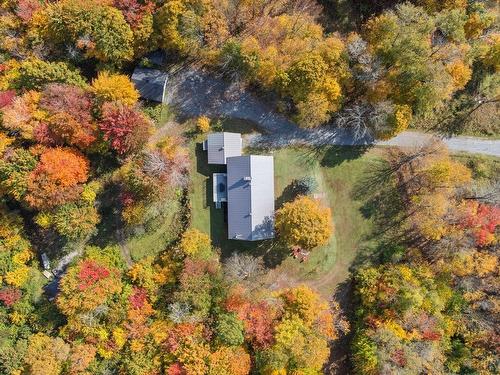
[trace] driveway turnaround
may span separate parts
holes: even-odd
[[[334,145],[379,145],[409,147],[424,143],[435,137],[441,138],[451,151],[476,153],[500,157],[500,140],[491,140],[479,138],[462,136],[445,137],[431,134],[411,131],[406,131],[387,141],[377,141],[369,136],[359,139],[355,138],[349,130],[325,126],[312,129],[302,129],[285,117],[275,111],[266,103],[248,91],[234,89],[230,82],[201,70],[190,68],[180,69],[169,76],[166,89],[167,95],[167,102],[174,105],[181,113],[187,116],[197,116],[202,115],[243,119],[256,123],[263,130],[263,134],[251,136],[248,140],[248,145],[275,148],[293,145],[309,145],[313,146]]]

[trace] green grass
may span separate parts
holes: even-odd
[[[136,262],[147,256],[154,256],[168,247],[171,242],[176,240],[179,234],[180,227],[179,225],[179,216],[180,204],[177,200],[173,199],[160,206],[161,214],[146,225],[144,229],[144,233],[140,233],[130,236],[124,244],[128,250],[133,261]]]
[[[142,108],[143,112],[152,120],[157,128],[161,127],[170,120],[174,117],[174,113],[173,108],[165,104],[161,104],[150,102],[145,102]]]
[[[320,189],[326,194],[325,200],[332,210],[334,226],[334,235],[328,245],[315,249],[307,262],[300,263],[291,258],[286,258],[280,266],[280,271],[299,282],[306,282],[328,296],[337,284],[343,281],[348,277],[350,268],[360,251],[373,248],[377,245],[367,240],[372,231],[373,225],[372,221],[364,217],[360,209],[365,205],[365,201],[358,201],[353,198],[353,192],[361,177],[376,156],[372,153],[364,154],[364,149],[348,147],[331,147],[316,152],[306,149],[286,149],[275,152],[277,183],[280,189],[285,185],[287,180],[309,173],[316,175],[320,185]]]
[[[294,198],[286,194],[286,188],[293,180],[308,176],[315,176],[319,184],[319,190],[324,193],[323,202],[331,207],[335,229],[334,235],[328,244],[313,251],[307,261],[302,263],[288,255],[288,251],[279,246],[275,241],[250,242],[227,240],[226,226],[223,209],[217,210],[211,201],[211,174],[222,169],[218,166],[208,166],[205,153],[199,144],[191,148],[193,158],[197,164],[193,165],[190,197],[192,208],[192,226],[211,235],[214,245],[220,248],[224,257],[235,251],[248,251],[257,256],[263,256],[266,265],[274,270],[271,274],[284,276],[295,283],[306,282],[325,294],[330,293],[336,285],[348,277],[350,267],[360,250],[369,249],[376,245],[367,240],[373,226],[372,221],[363,216],[361,209],[365,202],[353,199],[353,190],[371,161],[377,156],[372,152],[364,153],[365,149],[349,147],[333,147],[316,150],[308,148],[287,148],[274,151],[275,165],[275,187],[276,207]]]
[[[479,155],[463,153],[452,155],[452,157],[468,167],[472,171],[472,175],[474,179],[479,180],[483,179],[486,180],[491,180],[498,177],[500,174],[500,158],[492,156]]]

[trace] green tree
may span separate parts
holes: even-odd
[[[100,218],[96,209],[93,205],[69,203],[57,208],[53,216],[52,221],[55,229],[62,235],[72,240],[83,239],[92,234]]]
[[[217,339],[221,345],[230,346],[240,346],[244,341],[244,336],[243,332],[244,326],[242,321],[233,313],[227,314],[222,314],[218,316],[217,327],[216,325]]]
[[[63,62],[48,62],[35,58],[31,58],[23,61],[10,72],[9,76],[13,78],[9,80],[10,87],[14,89],[28,89],[41,90],[46,84],[53,83],[63,83],[82,87],[86,86],[86,82],[82,77],[77,69],[71,67],[67,64]]]
[[[54,44],[58,49],[68,44],[77,51],[81,51],[86,58],[94,58],[105,64],[118,65],[125,61],[133,59],[133,35],[132,31],[119,10],[100,1],[92,0],[88,1],[72,0],[64,0],[48,5],[32,23],[31,35],[40,37],[48,44]]]
[[[28,150],[22,149],[16,149],[5,155],[0,161],[0,193],[5,194],[19,201],[23,199],[27,191],[28,187],[29,176],[32,170],[34,170],[37,164],[37,160]]]
[[[441,15],[437,18],[427,13],[423,8],[406,3],[395,6],[394,10],[387,11],[369,20],[364,27],[364,34],[375,55],[387,70],[382,79],[389,87],[386,91],[389,99],[400,105],[405,104],[410,106],[413,112],[419,115],[429,115],[433,109],[437,108],[457,90],[463,87],[456,86],[452,75],[447,67],[448,62],[455,60],[465,62],[465,57],[462,51],[453,42],[462,39],[461,22],[462,13],[453,11]],[[443,31],[449,39],[433,43],[432,37],[437,24],[443,26]],[[374,88],[376,92],[381,88]]]

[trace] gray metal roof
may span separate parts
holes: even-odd
[[[213,133],[209,134],[207,140],[208,162],[210,164],[226,164],[227,158],[241,155],[242,148],[242,144],[241,133],[218,132],[220,133]]]
[[[254,155],[247,155],[227,158],[228,217],[228,238],[251,241],[274,238],[274,161],[272,156]]]
[[[141,97],[148,100],[159,102],[163,102],[165,87],[168,77],[167,73],[160,70],[146,68],[136,67],[132,75],[132,81],[139,92]]]

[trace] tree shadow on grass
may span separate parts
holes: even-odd
[[[354,334],[355,330],[351,328],[350,332],[341,336],[339,339],[333,341],[330,347],[330,355],[328,363],[324,369],[324,374],[350,374],[352,371],[351,364],[349,356],[350,352],[350,344]],[[352,328],[354,325],[355,316],[354,291],[352,277],[351,275],[346,280],[337,285],[331,299],[338,302],[343,313],[350,323]]]
[[[102,193],[99,197],[100,204],[98,208],[98,212],[101,218],[100,222],[96,225],[96,234],[90,239],[89,244],[104,247],[111,244],[115,244],[117,242],[116,235],[117,230],[122,226],[121,209],[121,202],[119,201],[120,189],[118,185],[114,183],[109,183],[103,186]]]
[[[257,123],[248,120],[237,118],[220,117],[212,121],[218,121],[222,127],[221,131],[228,132],[234,132],[239,133],[243,135],[245,134],[258,133],[262,133],[265,131]]]
[[[412,233],[404,227],[404,223],[408,217],[408,212],[394,181],[394,174],[387,162],[382,159],[375,159],[366,166],[361,178],[355,185],[352,195],[354,199],[363,202],[360,211],[365,218],[373,220],[374,227],[370,234],[365,237],[363,246],[358,250],[357,255],[351,266],[353,272],[360,267],[372,263],[378,263],[389,248],[412,241]]]
[[[276,209],[282,208],[285,203],[291,202],[295,200],[299,195],[305,195],[306,193],[302,187],[297,184],[298,180],[295,179],[289,184],[284,188],[282,193],[276,200],[275,205]]]
[[[361,157],[371,146],[331,146],[326,148],[323,156],[319,164],[323,167],[334,167],[342,164],[343,162],[357,159]]]
[[[248,254],[254,257],[258,257],[262,258],[264,265],[267,269],[273,269],[278,266],[289,256],[290,252],[288,248],[284,246],[276,239],[257,241],[252,241],[230,240],[225,237],[223,239],[215,242],[215,246],[221,250],[221,256],[222,260],[229,258],[235,252]]]

